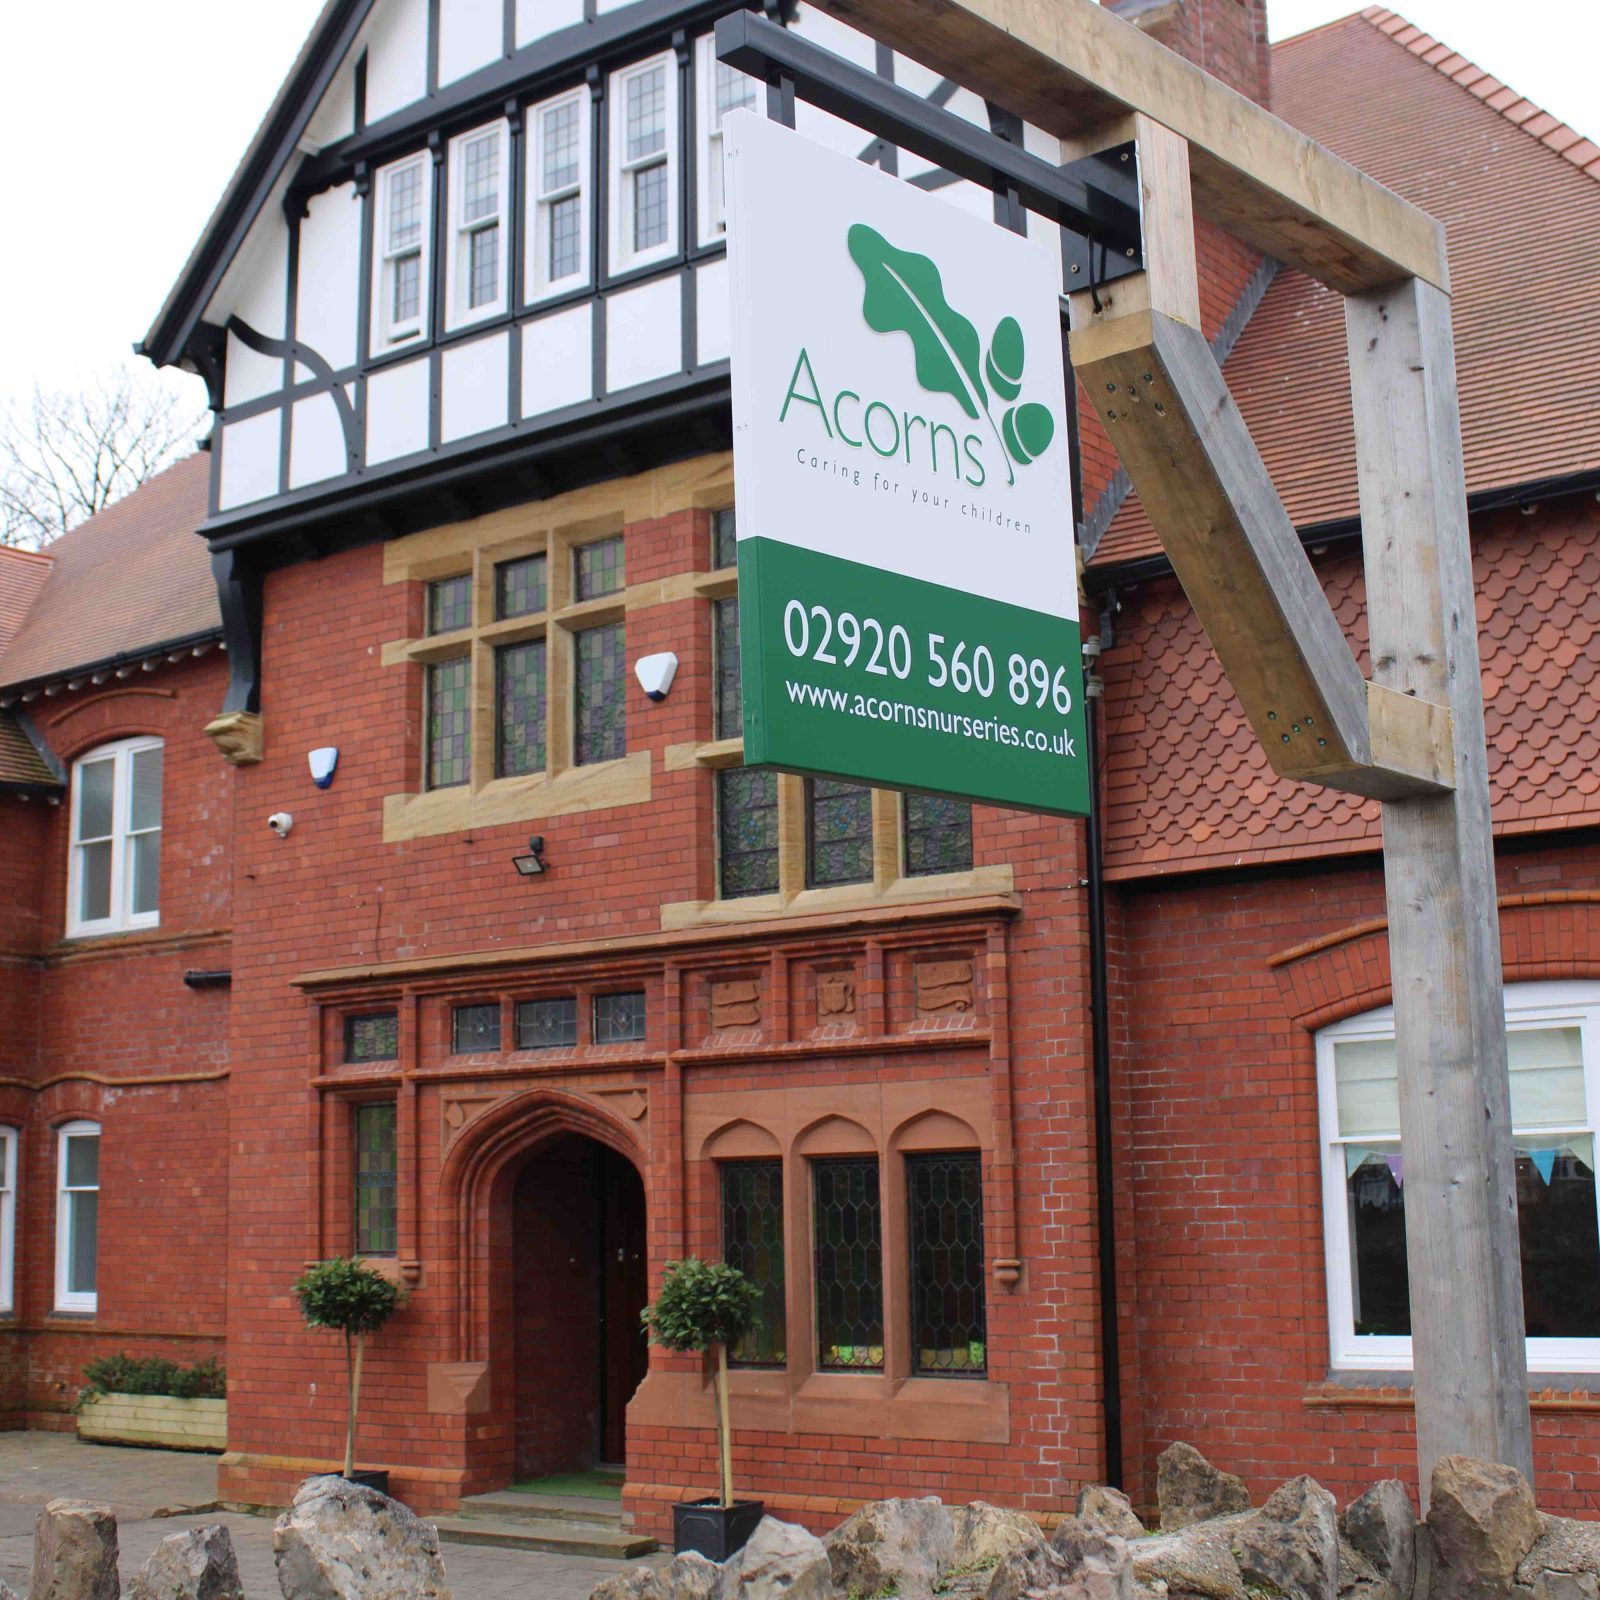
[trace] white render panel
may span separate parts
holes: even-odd
[[[503,0],[441,0],[439,77],[441,85],[448,84],[503,57]]]
[[[812,6],[801,4],[791,29],[808,40],[870,71],[876,71],[876,43],[872,38]],[[795,107],[797,131],[813,141],[844,154],[856,156],[872,141],[872,136],[856,126],[797,99]]]
[[[236,263],[232,296],[219,307],[222,321],[234,314],[260,334],[281,339],[285,334],[287,261],[287,230],[280,213],[257,224],[256,235],[247,244],[248,256]],[[279,391],[283,383],[283,359],[256,353],[230,335],[228,342],[224,404],[230,406]]]
[[[428,447],[430,398],[429,363],[427,357],[375,373],[367,381],[367,419],[366,459],[369,466],[424,450]]]
[[[344,474],[348,469],[347,450],[337,408],[331,394],[323,393],[294,404],[291,429],[289,487],[295,489]]]
[[[307,127],[305,140],[320,148],[350,135],[354,130],[354,57],[359,52],[352,52],[314,113]]]
[[[522,416],[529,417],[590,400],[593,395],[592,303],[583,302],[569,308],[523,325]]]
[[[614,293],[607,298],[606,386],[609,393],[676,373],[682,370],[682,277],[675,272],[639,287]]]
[[[281,437],[281,411],[277,408],[227,426],[222,429],[222,457],[219,493],[219,511],[275,496],[278,492]]]
[[[446,349],[442,356],[441,387],[441,438],[445,443],[504,426],[508,420],[508,388],[509,332],[503,331],[492,336]]]
[[[1049,162],[1054,165],[1061,164],[1061,142],[1057,137],[1030,123],[1023,122],[1023,146],[1025,151]]]
[[[426,93],[428,13],[428,0],[380,0],[379,10],[368,26],[367,120],[370,124],[424,97]]]
[[[337,368],[353,366],[357,358],[357,333],[360,289],[361,205],[352,184],[345,184],[312,198],[300,228],[296,339]]]
[[[517,0],[516,41],[518,48],[563,28],[581,23],[583,19],[583,0]]]
[[[625,8],[626,6],[636,3],[636,0],[597,0],[596,10],[599,15]]]
[[[730,358],[730,289],[726,257],[696,269],[695,278],[697,347],[696,358],[700,365]]]

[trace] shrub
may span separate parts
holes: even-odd
[[[87,1384],[80,1398],[86,1400],[103,1394],[150,1395],[189,1399],[221,1399],[226,1397],[226,1377],[224,1367],[213,1358],[187,1367],[162,1357],[133,1357],[124,1352],[90,1361],[83,1369]]]

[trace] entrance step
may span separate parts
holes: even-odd
[[[463,1499],[457,1515],[463,1518],[544,1522],[583,1523],[621,1530],[620,1502],[587,1496],[544,1493],[515,1490],[505,1490]]]
[[[590,1497],[508,1490],[463,1499],[455,1516],[437,1520],[441,1541],[622,1560],[645,1556],[658,1549],[655,1540],[623,1530],[619,1505]]]

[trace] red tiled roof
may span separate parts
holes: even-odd
[[[60,784],[12,712],[0,709],[0,791],[15,789],[59,789]]]
[[[207,514],[208,455],[193,454],[49,545],[50,573],[11,640],[0,649],[0,688],[55,676],[84,665],[154,649],[164,643],[220,629],[220,616],[207,547],[194,531]]]
[[[0,545],[0,654],[4,651],[21,627],[23,621],[43,588],[51,570],[51,558],[44,553]]]
[[[1445,222],[1449,247],[1463,435],[1469,492],[1489,491],[1600,468],[1600,150],[1390,11],[1377,7],[1275,47],[1273,111]],[[1357,508],[1341,297],[1297,273],[1283,272],[1273,284],[1226,365],[1226,378],[1293,521],[1304,528],[1353,516]],[[1132,497],[1096,549],[1094,565],[1102,568],[1160,553],[1143,508]]]
[[[1121,613],[1117,648],[1105,657],[1107,723],[1106,856],[1110,876],[1127,877],[1329,856],[1373,849],[1378,843],[1379,805],[1310,785],[1279,779],[1272,770],[1193,612],[1170,579]],[[1600,823],[1600,508],[1588,497],[1557,502],[1531,519],[1509,511],[1479,519],[1474,545],[1492,805],[1497,832],[1517,834]],[[1366,672],[1366,606],[1360,561],[1353,552],[1323,564],[1320,574],[1330,601]]]

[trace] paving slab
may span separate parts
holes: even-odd
[[[0,1578],[25,1592],[32,1558],[33,1518],[48,1499],[67,1496],[103,1501],[117,1509],[124,1584],[167,1534],[208,1523],[226,1525],[234,1542],[247,1600],[276,1600],[279,1595],[271,1547],[272,1517],[200,1510],[216,1504],[216,1460],[214,1456],[88,1444],[71,1435],[40,1433],[0,1433]],[[447,1544],[444,1551],[447,1572],[456,1600],[585,1600],[599,1580],[641,1563]],[[647,1559],[659,1563],[669,1558],[659,1555]]]

